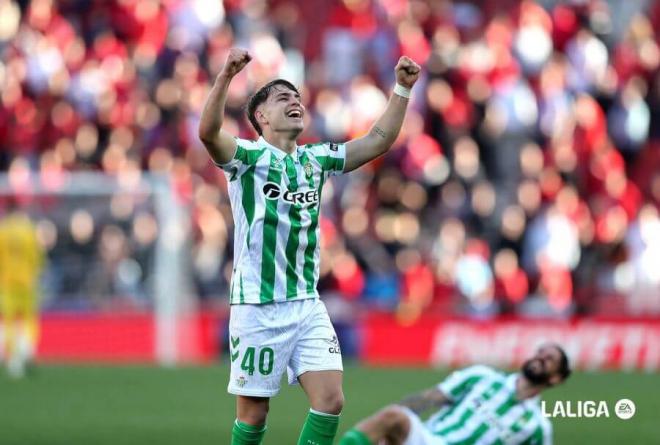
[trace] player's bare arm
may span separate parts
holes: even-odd
[[[217,75],[201,115],[199,130],[199,138],[203,143],[212,159],[217,163],[222,164],[229,162],[232,158],[236,150],[236,143],[232,135],[222,130],[224,112],[228,89],[231,81],[250,61],[251,57],[246,50],[232,48],[229,53],[225,64],[221,72]]]
[[[349,141],[346,145],[346,163],[344,171],[349,172],[382,155],[387,152],[397,138],[402,125],[409,99],[399,94],[393,93],[390,98],[385,110],[381,116],[374,124],[368,134],[360,138]],[[406,89],[410,90],[419,78],[421,67],[409,58],[403,55],[399,60],[395,68],[396,80],[397,84]]]
[[[443,392],[436,388],[431,388],[424,391],[409,396],[400,401],[398,404],[408,408],[417,414],[420,415],[432,409],[438,409],[450,401]]]
[[[419,416],[432,409],[437,410],[450,401],[438,388],[434,387],[409,396],[405,398],[396,404],[388,406],[366,419],[362,421],[341,440],[339,444],[349,444],[362,443],[351,439],[360,436],[367,437],[373,445],[383,443],[390,444],[403,444],[408,436],[411,428],[410,420],[401,407],[406,407]]]

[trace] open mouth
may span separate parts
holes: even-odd
[[[292,109],[294,110],[290,110],[286,115],[291,118],[302,118],[302,111],[298,109]]]

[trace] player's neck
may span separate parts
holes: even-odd
[[[537,395],[543,390],[543,387],[533,384],[522,375],[518,375],[516,381],[515,388],[516,398],[519,400],[524,400]]]
[[[262,136],[269,144],[283,151],[288,154],[294,153],[297,147],[296,140],[296,135],[286,133],[272,132],[264,132]]]

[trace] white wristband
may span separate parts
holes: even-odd
[[[396,82],[393,92],[395,94],[405,98],[410,98],[411,93],[411,89],[405,87],[397,83]]]

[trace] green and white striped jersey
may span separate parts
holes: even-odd
[[[453,402],[447,405],[427,420],[426,425],[433,434],[440,436],[447,445],[548,445],[552,443],[552,431],[550,422],[542,415],[538,397],[517,401],[515,391],[515,384],[518,374],[504,374],[485,366],[474,366],[453,373],[437,387]]]
[[[317,284],[319,273],[320,240],[319,217],[321,194],[325,182],[329,175],[343,174],[345,159],[345,144],[323,143],[298,146],[294,153],[289,154],[271,145],[262,137],[255,142],[236,138],[238,147],[232,161],[219,166],[225,171],[234,221],[234,265],[230,291],[230,304],[260,304],[312,298],[318,298]]]

